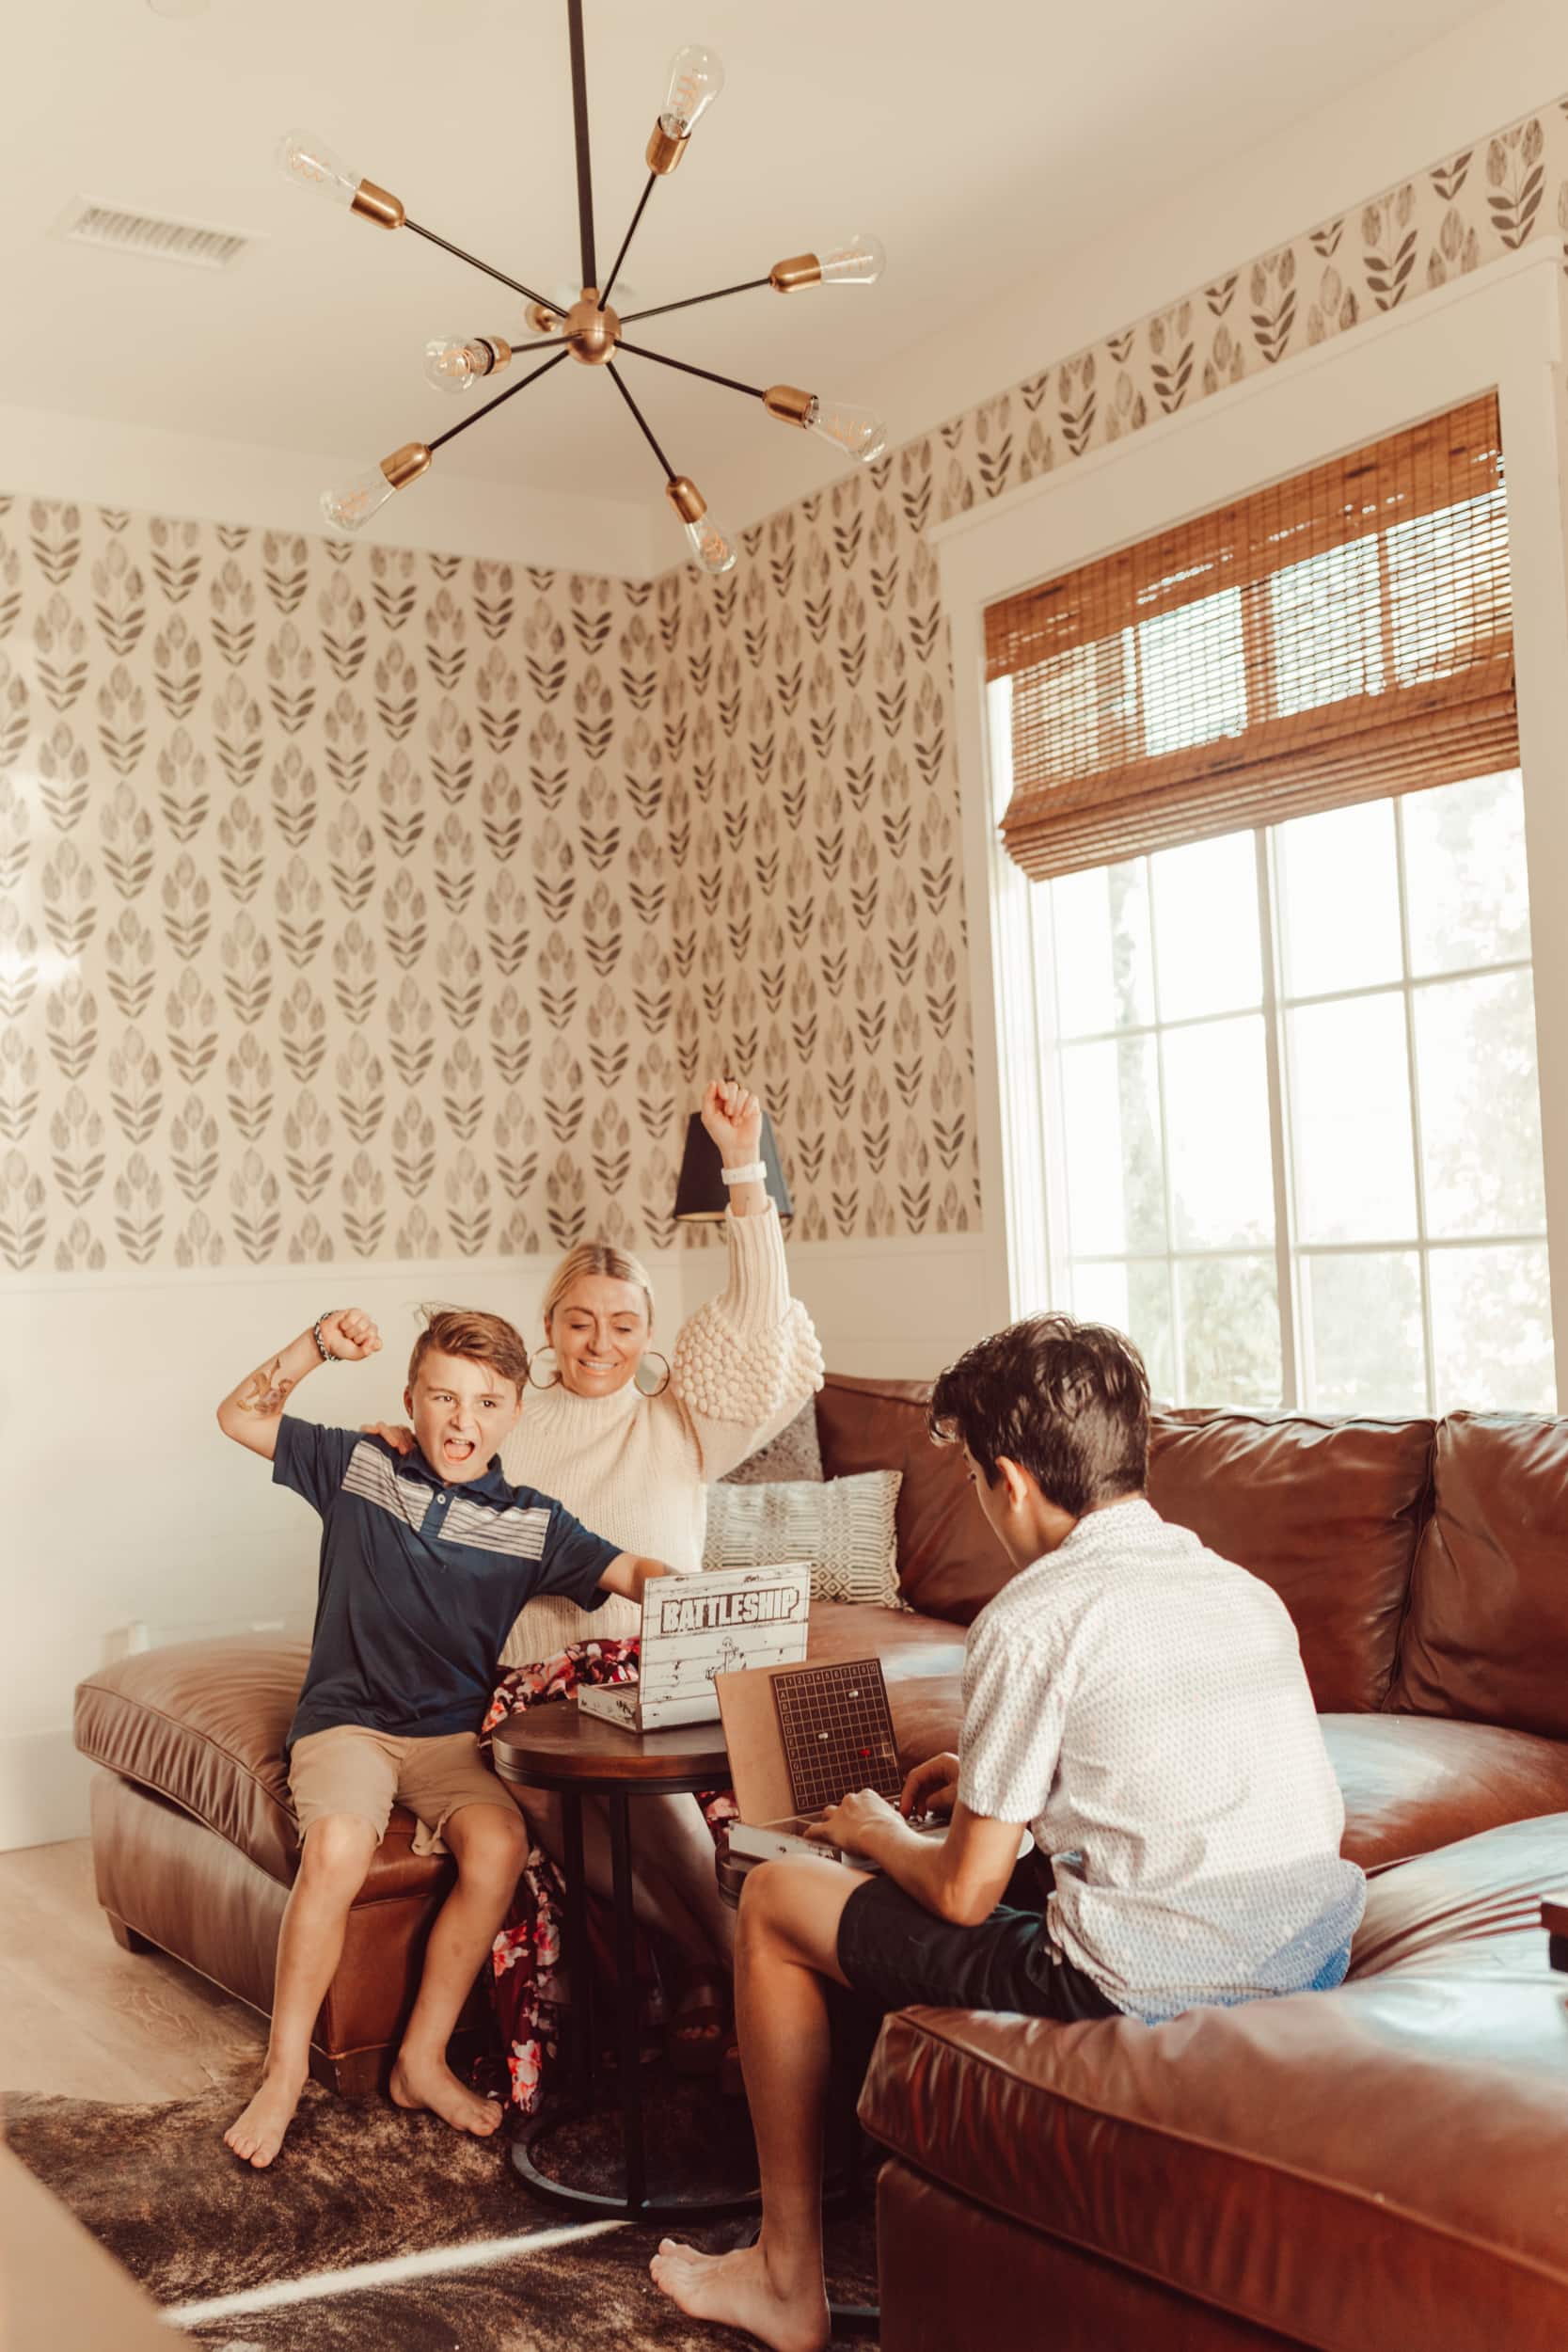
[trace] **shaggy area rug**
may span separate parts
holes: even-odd
[[[654,2290],[646,2270],[658,2233],[620,2226],[554,2243],[581,2225],[530,2194],[512,2172],[503,2146],[462,2137],[430,2116],[405,2114],[383,2100],[345,2102],[311,2085],[277,2161],[260,2175],[237,2165],[221,2142],[247,2085],[186,2101],[131,2108],[39,2096],[7,2102],[8,2138],[18,2155],[108,2249],[197,2345],[229,2352],[591,2352],[596,2345],[714,2352],[745,2340],[687,2320]],[[678,2176],[689,2187],[747,2179],[740,2106],[679,2085],[649,2084],[648,2138],[655,2179]],[[831,2291],[847,2303],[873,2300],[876,2261],[870,2199],[830,2231]],[[612,2115],[561,2132],[540,2162],[580,2185],[606,2187],[618,2129]],[[709,2251],[746,2242],[754,2225],[732,2220],[681,2231]]]

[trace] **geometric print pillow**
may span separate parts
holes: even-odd
[[[810,1560],[812,1599],[866,1602],[896,1609],[906,1608],[898,1588],[895,1516],[901,1473],[875,1470],[821,1483],[792,1482],[750,1486],[715,1485],[708,1489],[708,1523],[703,1561],[704,1569],[748,1567],[793,1559]]]

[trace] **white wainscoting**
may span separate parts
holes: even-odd
[[[532,1340],[553,1257],[102,1277],[42,1275],[6,1282],[0,1295],[7,1342],[0,1359],[0,1473],[8,1500],[0,1683],[0,1850],[85,1834],[87,1773],[71,1751],[70,1727],[75,1681],[127,1646],[127,1629],[141,1622],[162,1638],[259,1619],[309,1619],[314,1600],[317,1523],[296,1498],[271,1486],[269,1467],[222,1438],[214,1420],[217,1401],[251,1367],[333,1305],[360,1304],[381,1324],[385,1353],[363,1367],[322,1368],[298,1393],[300,1412],[350,1424],[398,1414],[420,1301],[463,1303],[508,1313]],[[660,1329],[673,1332],[681,1315],[682,1253],[650,1257]]]
[[[980,1297],[985,1248],[980,1233],[788,1245],[792,1286],[814,1316],[829,1371],[860,1376],[931,1377],[988,1328]]]

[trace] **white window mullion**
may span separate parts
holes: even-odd
[[[1393,800],[1397,884],[1404,1022],[1408,1063],[1418,1275],[1428,1413],[1438,1411],[1434,1334],[1430,1274],[1429,1233],[1425,1190],[1420,1092],[1418,1084],[1402,801],[1398,795]]]
[[[1270,835],[1260,828],[1255,834],[1262,998],[1275,1227],[1275,1251],[1281,1351],[1281,1398],[1285,1409],[1295,1409],[1302,1393],[1302,1367],[1292,1250],[1292,1190],[1290,1181],[1289,1135],[1284,1074],[1279,946],[1275,920]]]

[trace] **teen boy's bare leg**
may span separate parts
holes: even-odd
[[[317,1820],[306,1832],[299,1867],[283,1919],[277,1952],[272,2024],[261,2085],[225,2136],[226,2145],[258,2169],[269,2165],[278,2151],[308,2077],[310,2032],[341,1960],[349,1911],[367,1873],[379,1839],[373,1825],[356,1815],[328,1815]]]
[[[836,1958],[839,1916],[861,1874],[805,1861],[762,1864],[751,1873],[743,1891],[736,1941],[736,2015],[747,2091],[758,2153],[763,2203],[762,2232],[756,2247],[711,2257],[666,2238],[650,2266],[656,2284],[690,2316],[745,2329],[777,2352],[822,2352],[831,2332],[821,2258],[822,2127],[831,2052],[826,1980],[844,1982]]]
[[[430,2108],[457,2129],[486,2137],[499,2127],[502,2107],[468,2090],[446,2065],[446,2048],[465,1999],[504,1918],[529,1849],[528,1828],[514,1807],[475,1802],[459,1808],[442,1824],[441,1836],[457,1862],[458,1882],[442,1907],[431,1932],[419,1993],[391,2076],[390,2096],[400,2106]]]

